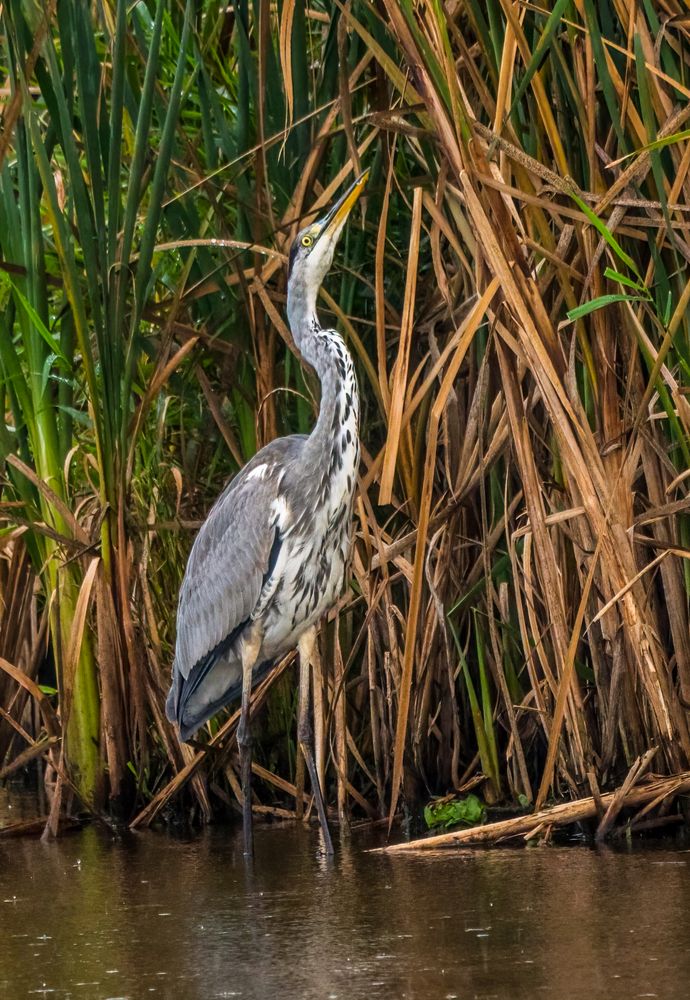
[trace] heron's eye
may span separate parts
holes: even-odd
[[[307,235],[305,235],[304,237],[303,235],[301,242],[304,247],[309,247],[312,245],[313,241],[311,236]]]

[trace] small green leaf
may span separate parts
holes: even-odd
[[[68,359],[64,355],[59,344],[52,334],[45,325],[33,306],[23,294],[15,282],[7,276],[10,284],[21,306],[39,334],[46,342],[54,355],[65,363],[65,365],[69,365]]]
[[[574,190],[570,190],[569,194],[581,210],[587,217],[621,261],[633,272],[642,284],[642,279],[633,260],[623,249],[607,226]]]
[[[643,302],[648,300],[640,296],[633,296],[615,293],[603,295],[568,311],[567,318],[572,321],[577,320],[590,313],[613,303],[620,302]]]
[[[57,355],[52,351],[46,358],[42,368],[41,387],[41,394],[45,393],[46,388],[51,372],[51,368],[57,359]]]
[[[58,689],[54,687],[47,685],[43,684],[39,684],[39,690],[44,694],[48,696],[53,696],[58,694]]]
[[[686,129],[668,136],[662,137],[644,145],[620,158],[619,163],[626,159],[639,156],[644,153],[659,150],[673,144],[676,144],[690,138],[690,129]]]
[[[12,284],[11,280],[6,272],[0,270],[0,313],[6,309],[11,295],[12,288]]]
[[[477,796],[471,794],[463,798],[449,800],[445,799],[429,803],[424,810],[424,818],[428,828],[442,827],[447,828],[461,823],[470,826],[481,824],[486,818],[486,808],[484,804]]]
[[[70,406],[63,404],[56,404],[56,409],[60,410],[65,413],[82,426],[89,428],[93,428],[93,422],[88,413]]]
[[[636,291],[645,296],[649,296],[649,292],[645,285],[628,277],[609,267],[604,270],[604,276]]]

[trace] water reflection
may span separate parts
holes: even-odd
[[[352,1000],[382,998],[498,1000],[659,997],[686,1000],[690,975],[687,926],[690,909],[690,853],[665,849],[619,852],[571,848],[501,850],[393,858],[363,853],[358,839],[339,845],[334,863],[318,850],[318,834],[292,825],[257,831],[254,868],[246,866],[240,840],[233,831],[214,829],[187,843],[149,832],[116,843],[92,828],[47,845],[34,839],[0,842],[0,996],[12,997],[140,998],[150,995],[175,998],[241,997],[250,1000],[275,997]]]

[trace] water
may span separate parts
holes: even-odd
[[[584,847],[479,850],[423,856],[366,854],[360,837],[338,847],[332,864],[321,853],[319,834],[294,825],[257,829],[255,864],[248,868],[235,830],[215,828],[186,843],[149,831],[118,842],[92,827],[45,845],[36,839],[0,840],[0,996],[11,998],[170,998],[192,1000],[199,998],[384,1000],[535,1000],[628,1000],[639,997],[685,1000],[690,994],[690,853],[670,848],[595,851]]]

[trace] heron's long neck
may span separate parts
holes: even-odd
[[[324,470],[332,461],[334,455],[341,455],[349,449],[350,443],[357,451],[357,440],[359,409],[359,399],[353,362],[342,338],[336,331],[322,329],[317,317],[314,303],[303,299],[304,308],[288,301],[288,313],[291,330],[297,346],[304,359],[315,368],[321,384],[321,400],[318,420],[309,438],[308,447],[309,456],[317,463],[324,462]]]

